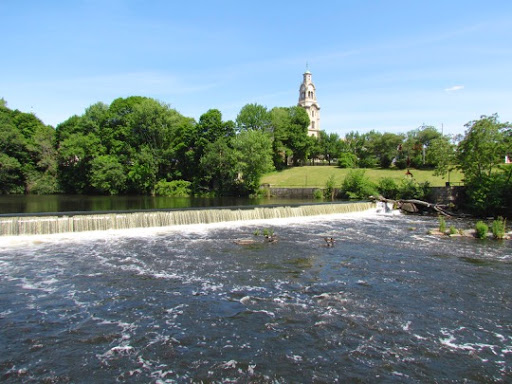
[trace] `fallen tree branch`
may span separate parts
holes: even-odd
[[[396,206],[400,209],[410,213],[414,213],[419,211],[417,205],[423,206],[432,209],[438,213],[448,217],[457,216],[457,215],[444,209],[445,205],[435,204],[420,200],[416,199],[402,199],[398,200],[388,199],[381,196],[376,197],[374,196],[370,196],[371,199],[374,200],[387,203],[389,202]]]

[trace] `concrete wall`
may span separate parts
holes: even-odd
[[[430,187],[429,202],[440,204],[449,204],[451,203],[459,206],[464,203],[465,193],[465,187],[461,186],[450,186],[446,187]]]

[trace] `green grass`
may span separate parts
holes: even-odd
[[[324,188],[330,176],[334,176],[336,187],[340,186],[343,180],[350,170],[336,167],[338,166],[304,166],[290,168],[280,171],[274,172],[264,175],[261,181],[262,184],[269,184],[273,187],[315,187]],[[388,169],[364,169],[366,175],[372,182],[377,183],[382,178],[389,177],[399,181],[405,177],[406,170]],[[447,177],[434,176],[432,170],[422,170],[410,169],[414,179],[420,183],[429,182],[431,186],[445,186],[446,181],[448,181]],[[452,184],[459,185],[463,178],[463,174],[457,170],[450,173],[450,181]]]

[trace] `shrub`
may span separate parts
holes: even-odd
[[[353,154],[348,152],[344,152],[339,155],[337,163],[340,168],[353,168],[356,166],[357,162],[357,157]]]
[[[269,236],[273,236],[274,234],[274,230],[270,228],[264,228],[263,231],[263,236],[267,237]]]
[[[402,199],[410,199],[414,198],[417,199],[424,199],[428,194],[430,186],[429,182],[419,183],[414,180],[415,179],[403,178],[399,186],[398,193],[398,197]]]
[[[449,233],[450,235],[454,235],[458,233],[458,231],[454,225],[451,225],[449,228]]]
[[[376,167],[378,163],[378,159],[374,156],[366,156],[368,157],[360,158],[358,162],[358,166],[361,168],[374,168]]]
[[[493,221],[492,224],[491,228],[493,235],[496,239],[502,239],[505,237],[506,229],[506,220],[502,218],[504,217],[499,217],[499,218]]]
[[[377,188],[380,194],[389,199],[397,199],[398,197],[399,192],[399,188],[396,182],[393,178],[387,177],[385,177],[380,179],[378,183]]]
[[[489,229],[487,225],[482,221],[478,221],[475,226],[476,233],[476,237],[480,239],[484,239],[487,237],[488,229]]]
[[[325,192],[320,189],[316,189],[315,191],[314,189],[313,195],[314,199],[318,200],[322,200],[324,198]]]
[[[334,200],[335,190],[335,179],[334,175],[331,175],[328,179],[325,186],[323,198]]]
[[[191,195],[191,184],[189,181],[181,180],[174,180],[169,182],[165,180],[160,180],[155,187],[155,193],[160,196],[181,197],[187,197]]]
[[[446,230],[446,223],[444,217],[440,216],[439,217],[439,231],[444,233]]]
[[[365,172],[362,170],[351,170],[347,175],[343,181],[341,188],[341,195],[346,198],[353,199],[367,199],[368,197],[377,193],[377,189],[375,185],[365,176]]]

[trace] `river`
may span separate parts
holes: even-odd
[[[101,196],[79,195],[1,195],[0,200],[0,215],[32,214],[36,213],[113,211],[146,210],[177,209],[190,208],[253,205],[284,204],[313,203],[313,199],[291,199],[272,197],[268,198],[264,197],[254,198],[226,197],[207,198],[187,197],[141,196]]]
[[[66,382],[75,383],[187,383],[191,382],[274,383],[394,383],[429,382],[480,383],[512,381],[512,251],[511,241],[482,241],[464,238],[438,238],[427,234],[428,229],[438,226],[435,218],[379,214],[371,212],[303,218],[265,220],[160,228],[0,239],[0,381],[7,383]],[[261,235],[264,231],[277,233],[278,241],[269,243]],[[335,238],[334,247],[327,247],[324,238]],[[239,239],[255,240],[249,245],[236,244]],[[457,221],[456,226],[470,225]]]

